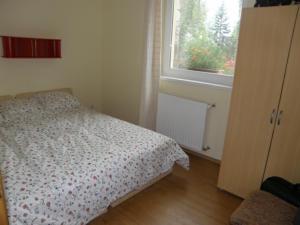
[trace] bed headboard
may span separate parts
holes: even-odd
[[[16,99],[25,98],[31,97],[33,95],[39,93],[52,92],[56,91],[65,92],[71,94],[72,94],[72,89],[70,88],[64,88],[60,89],[46,90],[44,91],[30,92],[17,94],[15,97]]]
[[[0,102],[6,101],[9,100],[16,98],[17,99],[26,98],[30,97],[35,94],[40,93],[49,92],[58,91],[65,92],[71,94],[73,94],[73,92],[71,88],[60,88],[62,89],[57,89],[41,91],[32,92],[22,93],[15,95],[15,97],[10,95],[2,96],[0,96]]]
[[[13,99],[15,97],[11,96],[7,95],[8,96],[0,96],[0,103],[5,101]]]
[[[0,224],[3,225],[8,225],[9,223],[8,224],[8,219],[6,205],[4,194],[4,190],[2,184],[2,177],[0,173]]]
[[[2,179],[1,170],[0,172],[0,224],[7,225],[9,225],[8,220],[7,214],[6,205],[4,194],[4,191],[2,183]],[[8,96],[0,96],[0,103],[6,101],[13,99],[15,98],[12,96],[6,95]]]

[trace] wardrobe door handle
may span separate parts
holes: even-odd
[[[279,113],[277,123],[278,127],[281,123],[282,115],[283,115],[283,111],[282,109]]]
[[[271,114],[270,122],[272,125],[274,121],[276,116],[276,109],[273,109],[272,113]]]

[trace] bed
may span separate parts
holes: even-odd
[[[97,112],[81,105],[77,98],[72,95],[71,89],[60,89],[51,91],[20,94],[15,97],[7,96],[0,97],[0,161],[3,187],[0,204],[0,222],[4,225],[7,217],[10,225],[37,224],[84,225],[107,211],[108,207],[113,207],[169,174],[176,163],[187,169],[189,165],[188,157],[174,140],[154,132]]]

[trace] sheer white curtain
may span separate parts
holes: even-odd
[[[140,113],[139,124],[144,127],[150,129],[155,130],[156,124],[157,103],[159,88],[159,82],[161,70],[161,57],[162,35],[162,0],[147,0],[147,19],[146,23],[147,29],[146,39],[145,60],[145,64],[143,73],[141,101],[140,104]]]

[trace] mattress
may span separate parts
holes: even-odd
[[[122,197],[169,170],[177,163],[188,170],[189,158],[174,140],[154,132],[97,112],[82,106],[71,108],[62,112],[38,114],[29,120],[21,120],[16,122],[4,123],[0,126],[0,162],[10,225],[36,224],[67,225],[83,225],[105,212],[111,203]]]

